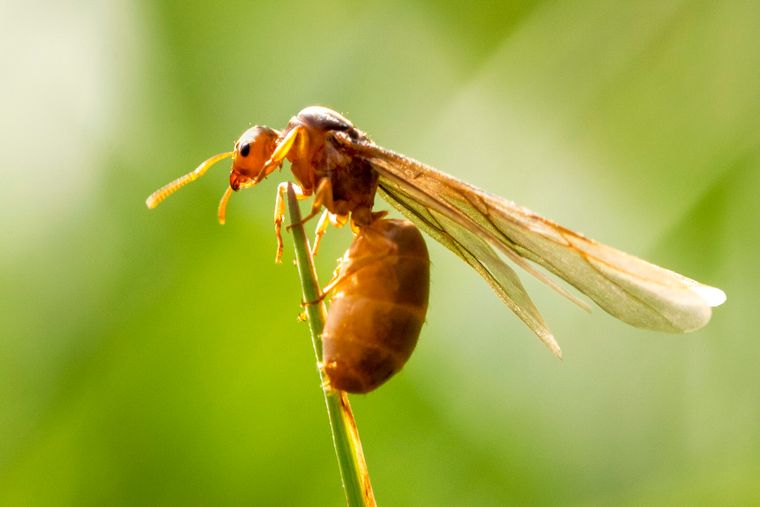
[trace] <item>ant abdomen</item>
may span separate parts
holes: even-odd
[[[355,393],[366,393],[378,387],[403,367],[415,347],[427,311],[429,291],[429,256],[423,237],[412,223],[404,220],[378,219],[368,226],[361,228],[339,266],[329,292],[332,297],[323,334],[323,368],[332,388]]]

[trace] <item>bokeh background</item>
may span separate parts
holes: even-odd
[[[303,106],[322,103],[342,112],[380,143],[504,196],[591,236],[725,290],[729,299],[706,329],[687,335],[669,335],[630,328],[597,309],[589,316],[528,277],[523,278],[564,349],[565,360],[557,361],[497,299],[476,274],[431,240],[433,289],[429,317],[412,360],[400,375],[374,394],[352,398],[380,505],[747,505],[760,502],[760,355],[758,298],[760,231],[760,7],[756,1],[672,1],[354,2],[194,2],[5,0],[0,6],[0,110],[0,203],[0,505],[340,505],[344,504],[306,324],[297,322],[300,295],[288,239],[284,264],[275,266],[271,216],[275,187],[288,173],[276,174],[258,188],[233,196],[224,228],[216,223],[215,212],[228,172],[220,166],[152,212],[142,204],[147,194],[213,154],[228,150],[239,133],[256,122],[280,128]],[[317,261],[324,281],[350,240],[348,232],[332,230]]]

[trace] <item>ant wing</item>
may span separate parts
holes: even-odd
[[[488,283],[507,307],[513,311],[539,338],[556,356],[561,357],[561,351],[551,332],[533,303],[514,270],[508,266],[486,242],[476,234],[469,230],[460,226],[445,215],[433,211],[407,195],[389,183],[381,182],[379,189],[382,197],[411,220],[419,227],[460,257],[478,272]]]
[[[595,301],[601,308],[617,318],[634,326],[670,332],[685,332],[703,327],[711,318],[711,308],[725,302],[725,294],[719,289],[705,285],[585,237],[498,196],[491,194],[409,158],[365,141],[351,141],[345,135],[335,137],[352,155],[368,160],[379,173],[381,190],[389,191],[408,210],[414,204],[445,220],[443,225],[449,235],[470,247],[476,238],[489,244],[535,276],[572,299],[569,295],[529,264],[526,259],[536,263],[562,278]],[[418,216],[409,216],[424,228]]]

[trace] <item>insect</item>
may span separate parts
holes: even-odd
[[[193,171],[158,190],[145,202],[151,209],[173,192],[204,174],[212,165],[223,159],[233,158],[230,183],[219,204],[219,219],[223,223],[227,203],[233,191],[255,186],[287,160],[299,185],[299,198],[313,197],[312,209],[306,220],[325,210],[317,225],[315,249],[330,223],[340,226],[348,222],[355,228],[367,226],[375,221],[374,198],[377,192],[414,223],[470,265],[482,276],[508,308],[522,320],[555,355],[562,356],[558,344],[509,263],[518,266],[581,307],[588,306],[548,277],[538,266],[564,279],[611,315],[633,326],[669,332],[685,332],[702,328],[711,318],[711,309],[726,301],[724,292],[585,237],[512,202],[484,191],[417,161],[379,146],[339,113],[325,107],[310,106],[293,116],[282,133],[260,125],[245,131],[235,144],[233,150],[210,158]],[[280,260],[282,249],[281,226],[284,214],[285,183],[278,187],[275,205],[276,259]]]
[[[420,231],[408,220],[378,219],[368,225],[360,228],[351,245],[340,261],[333,280],[323,291],[331,300],[322,337],[323,345],[322,367],[332,388],[355,393],[365,393],[375,389],[403,367],[414,349],[427,311],[429,291],[430,263],[427,247]]]

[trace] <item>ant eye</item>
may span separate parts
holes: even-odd
[[[247,157],[250,152],[250,143],[246,143],[240,148],[239,152],[241,156],[246,157]]]

